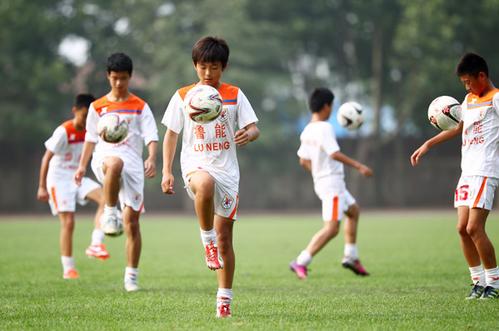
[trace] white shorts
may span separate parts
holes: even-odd
[[[340,221],[343,215],[349,208],[351,206],[356,203],[355,198],[351,195],[349,191],[345,189],[341,194],[334,193],[329,195],[325,195],[321,198],[322,202],[322,213],[323,221]]]
[[[122,211],[125,206],[129,206],[136,211],[143,211],[144,192],[144,171],[142,162],[132,162],[122,158],[124,164],[120,179],[120,183],[119,198]],[[97,160],[93,158],[91,166],[94,173],[99,182],[103,183],[104,179],[103,164],[103,159]]]
[[[461,176],[457,185],[454,196],[454,207],[456,208],[461,206],[465,206],[471,208],[480,208],[488,210],[492,209],[495,191],[499,183],[499,179],[490,177],[476,176]]]
[[[222,217],[230,219],[235,221],[237,218],[237,212],[239,200],[238,191],[224,186],[218,182],[214,179],[215,183],[214,202],[214,213]],[[189,197],[193,200],[195,200],[195,195],[192,191],[189,186],[189,175],[188,177],[184,178],[185,188]]]
[[[76,201],[81,205],[85,205],[88,201],[86,197],[89,193],[96,189],[100,188],[99,184],[93,180],[87,177],[83,178],[80,186],[77,186],[73,179],[67,180],[58,180],[47,177],[47,186],[49,193],[49,203],[51,211],[54,216],[61,212],[75,212],[76,208]]]

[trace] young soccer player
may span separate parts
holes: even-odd
[[[472,282],[472,289],[467,299],[480,299],[499,298],[499,275],[494,248],[486,232],[485,226],[488,214],[492,207],[495,191],[499,182],[499,89],[496,89],[489,78],[488,65],[482,57],[473,53],[467,53],[461,59],[456,68],[456,73],[468,93],[462,104],[462,120],[455,130],[443,131],[421,145],[411,156],[411,162],[414,167],[418,164],[422,156],[428,152],[431,147],[462,134],[462,158],[461,165],[462,173],[456,188],[454,198],[454,205],[457,209],[458,222],[457,227],[464,256],[469,266]]]
[[[161,185],[164,193],[173,194],[174,178],[172,174],[172,165],[178,136],[183,129],[181,157],[181,169],[187,193],[194,201],[194,207],[199,221],[201,238],[205,251],[205,260],[209,269],[217,270],[218,285],[217,300],[217,317],[231,317],[230,307],[233,296],[232,288],[235,265],[235,257],[233,249],[233,224],[237,217],[239,173],[236,151],[236,146],[243,146],[258,138],[259,131],[256,125],[258,120],[247,98],[239,88],[221,81],[223,72],[227,65],[229,56],[228,44],[222,39],[211,37],[204,37],[196,42],[192,50],[192,59],[200,84],[211,85],[219,91],[223,99],[223,111],[217,119],[207,124],[198,124],[190,119],[184,109],[184,99],[188,91],[197,84],[194,84],[181,88],[173,95],[165,112],[162,122],[167,128],[163,145],[163,177]]]
[[[344,163],[356,169],[363,175],[367,177],[372,176],[373,172],[370,168],[340,152],[332,126],[328,121],[331,114],[334,97],[333,93],[327,88],[317,88],[311,94],[309,104],[312,115],[310,123],[306,126],[300,136],[301,144],[297,154],[301,165],[312,174],[315,192],[322,202],[322,209],[323,227],[312,238],[308,245],[290,265],[290,269],[301,279],[306,279],[308,275],[308,265],[312,262],[312,258],[333,238],[338,234],[342,213],[348,217],[345,226],[345,252],[342,264],[345,268],[349,268],[358,275],[367,276],[367,272],[360,262],[356,242],[356,238],[359,215],[359,207],[353,197],[346,188],[344,178]]]
[[[75,174],[76,183],[80,184],[93,151],[92,162],[91,166],[98,180],[103,184],[105,207],[102,221],[114,224],[118,216],[117,202],[119,198],[123,215],[123,221],[127,239],[126,243],[127,263],[124,279],[124,288],[129,292],[138,290],[138,267],[141,250],[141,236],[139,222],[139,218],[143,205],[144,173],[147,178],[155,177],[156,170],[155,166],[158,136],[157,129],[152,112],[147,103],[129,91],[129,83],[132,75],[133,65],[130,57],[122,53],[115,53],[107,58],[107,76],[111,89],[109,93],[97,100],[90,105],[86,128],[87,132],[79,166]],[[115,144],[107,143],[98,135],[97,126],[99,118],[107,113],[117,114],[121,119],[128,122],[128,136],[122,141]],[[143,162],[142,157],[143,143],[148,147],[148,158]]]
[[[60,236],[60,248],[64,279],[75,279],[79,276],[72,253],[72,239],[74,228],[76,201],[83,206],[89,200],[95,201],[98,205],[95,217],[95,227],[93,231],[91,245],[86,249],[86,254],[91,257],[95,257],[103,260],[110,257],[103,243],[104,234],[100,228],[99,219],[102,213],[103,207],[102,191],[100,185],[91,179],[86,177],[82,178],[81,186],[77,186],[73,180],[73,174],[78,165],[80,155],[82,150],[85,134],[85,124],[89,106],[95,99],[91,94],[80,94],[76,96],[72,111],[74,118],[65,122],[59,126],[45,143],[46,151],[42,159],[39,178],[39,186],[36,198],[41,201],[48,201],[53,215],[58,215],[61,223]]]

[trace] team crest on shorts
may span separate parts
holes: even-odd
[[[225,194],[224,198],[222,200],[222,206],[224,209],[228,209],[232,206],[234,199],[229,196],[230,195]]]

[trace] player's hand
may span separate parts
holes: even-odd
[[[174,178],[173,174],[169,173],[165,173],[167,174],[163,174],[162,180],[161,182],[161,186],[163,193],[168,194],[173,194],[175,193],[173,189],[174,182]]]
[[[145,178],[153,178],[156,174],[156,168],[155,161],[151,160],[149,158],[144,161]]]
[[[47,202],[49,199],[49,195],[47,189],[44,187],[39,187],[37,193],[37,198],[40,202],[41,201]]]
[[[373,174],[373,173],[372,169],[367,166],[362,164],[359,168],[358,170],[363,176],[367,177],[371,177]]]
[[[410,160],[413,167],[417,165],[421,157],[428,152],[429,149],[426,143],[422,145],[411,155]]]
[[[79,186],[80,186],[83,178],[86,172],[86,169],[80,166],[79,166],[74,175],[74,177],[75,183]]]
[[[234,140],[235,144],[239,146],[243,146],[249,143],[250,142],[250,138],[248,134],[246,129],[239,129],[235,134]]]

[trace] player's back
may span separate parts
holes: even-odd
[[[46,148],[54,154],[49,164],[49,171],[53,173],[55,172],[60,173],[71,173],[78,168],[79,161],[83,146],[85,135],[85,130],[77,130],[74,125],[72,120],[68,120],[57,127],[53,134],[45,143]]]

